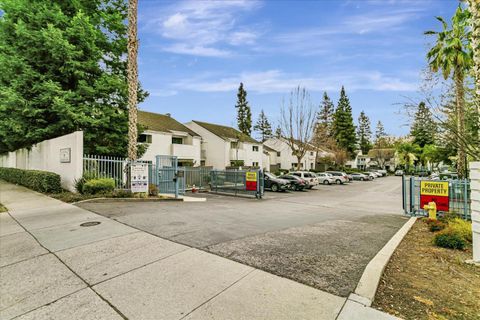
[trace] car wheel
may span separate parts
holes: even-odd
[[[359,179],[362,181],[364,181],[364,178],[362,177]]]
[[[339,185],[343,183],[342,182],[340,179],[337,179],[336,181],[336,185],[337,184]]]
[[[324,185],[328,185],[329,183],[329,181],[328,180],[324,180],[323,183]]]
[[[271,189],[273,192],[277,192],[279,189],[278,185],[277,184],[273,184],[271,187]]]

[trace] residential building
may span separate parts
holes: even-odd
[[[143,111],[138,111],[138,121],[141,126],[145,128],[143,132],[139,135],[139,142],[147,144],[148,148],[140,160],[150,161],[154,162],[157,155],[164,155],[177,156],[178,160],[179,166],[199,166],[201,163],[201,136],[192,130],[176,120],[169,114],[160,114]]]
[[[264,144],[263,147],[264,152],[263,159],[263,163],[264,169],[265,171],[274,172],[279,171],[281,167],[281,162],[280,164],[279,156],[280,152]]]
[[[203,122],[195,120],[184,124],[202,137],[202,144],[201,149],[204,156],[202,160],[206,166],[212,166],[216,169],[224,169],[230,166],[242,166],[263,168],[263,147],[261,143],[250,137],[231,127]]]
[[[277,164],[280,164],[280,169],[285,170],[297,169],[297,165],[298,159],[293,153],[292,149],[285,138],[272,137],[274,138],[267,139],[264,143],[264,145],[276,151],[277,156],[276,157]],[[316,155],[316,151],[313,145],[310,146],[301,161],[300,166],[301,170],[310,170],[315,169]]]

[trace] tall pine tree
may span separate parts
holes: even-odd
[[[261,142],[263,142],[269,138],[272,137],[272,128],[270,123],[269,122],[267,117],[262,109],[259,115],[259,117],[254,127],[253,127],[255,131],[259,133]]]
[[[431,112],[424,102],[421,102],[418,106],[411,129],[410,134],[413,138],[413,143],[418,145],[423,148],[425,145],[434,144],[437,131],[437,126],[432,116]]]
[[[251,135],[252,127],[251,110],[247,100],[246,101],[247,92],[244,90],[243,83],[240,84],[237,95],[237,103],[235,107],[237,110],[237,121],[238,129],[243,133],[249,136]]]
[[[126,156],[127,146],[127,96],[126,63],[125,59],[127,44],[126,30],[127,4],[122,0],[35,1],[25,0],[1,0],[0,5],[1,16],[0,21],[0,153],[30,146],[41,141],[80,130],[84,130],[84,152],[97,154]],[[138,100],[144,100],[145,92],[139,91]]]
[[[372,136],[370,119],[366,115],[364,111],[361,111],[361,112],[358,119],[357,136],[361,151],[365,155],[368,153],[372,146],[371,141],[371,134]]]
[[[381,121],[379,120],[377,123],[375,133],[375,141],[374,141],[376,149],[377,148],[381,148],[384,141],[387,136],[387,134],[385,131],[385,129]]]
[[[315,135],[314,140],[320,144],[324,143],[333,137],[333,121],[335,108],[333,103],[326,92],[324,92],[322,103],[321,103],[319,112],[317,114],[317,122],[315,128]]]
[[[337,142],[338,146],[344,149],[352,156],[354,152],[356,147],[356,133],[355,126],[353,121],[352,110],[350,103],[345,91],[343,85],[340,94],[340,98],[336,109],[334,115],[333,128],[334,136]]]

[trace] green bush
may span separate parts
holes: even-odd
[[[159,192],[157,185],[153,184],[149,184],[148,190],[149,190],[148,192],[150,196],[158,196]]]
[[[109,193],[113,192],[113,191],[115,187],[115,183],[114,179],[108,178],[103,178],[101,179],[93,179],[86,181],[84,185],[83,186],[83,193],[88,194],[96,194],[103,193],[101,194]]]
[[[33,170],[26,170],[14,168],[6,168],[0,167],[0,178],[8,182],[18,184],[24,186],[33,190],[45,193],[58,193],[62,191],[61,182],[60,176],[55,173],[45,171]]]
[[[458,234],[465,240],[471,243],[472,241],[472,226],[470,222],[464,220],[459,218],[456,218],[448,222],[448,229],[450,229],[454,232]]]
[[[447,224],[439,220],[430,219],[426,219],[425,222],[426,222],[428,226],[430,231],[433,232],[441,231],[441,230],[445,229],[446,225]]]
[[[95,173],[91,172],[84,172],[82,177],[80,179],[76,179],[74,183],[75,184],[75,188],[78,193],[82,194],[84,193],[83,188],[84,185],[87,181],[98,178],[97,177],[97,175]]]
[[[466,247],[467,243],[465,239],[463,238],[461,234],[450,228],[446,228],[435,235],[434,240],[434,244],[437,246],[445,248],[454,249],[458,249],[462,250]]]

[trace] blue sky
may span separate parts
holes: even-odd
[[[434,17],[439,15],[450,18],[458,4],[456,0],[423,0],[411,1],[393,0],[371,1],[367,0],[335,1],[263,1],[245,0],[213,1],[152,1],[140,0],[139,5],[139,76],[143,87],[150,92],[149,98],[140,105],[140,109],[161,113],[171,113],[177,120],[184,122],[194,119],[235,126],[235,114],[236,93],[240,82],[244,83],[255,120],[262,108],[272,122],[278,122],[281,101],[297,85],[308,88],[316,105],[320,103],[322,94],[325,90],[336,103],[341,86],[345,86],[353,108],[355,120],[362,109],[372,119],[372,127],[379,119],[383,122],[388,133],[398,135],[407,133],[406,119],[399,114],[401,102],[415,96],[421,81],[421,71],[426,68],[425,53],[433,40],[423,35],[424,30],[439,29],[440,25]]]

